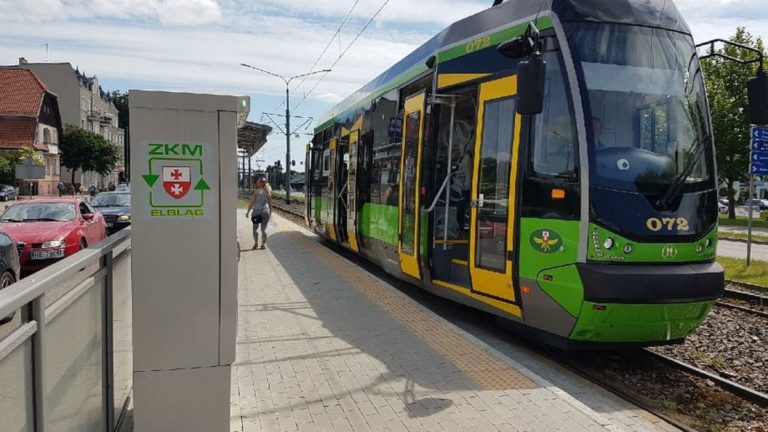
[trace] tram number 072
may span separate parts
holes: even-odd
[[[675,227],[677,231],[689,231],[689,224],[687,218],[650,218],[646,220],[646,225],[648,229],[654,232],[658,232],[664,229],[671,231],[675,229]]]
[[[466,53],[471,53],[477,51],[481,49],[488,48],[490,45],[490,36],[486,36],[469,42],[465,45],[465,49]]]

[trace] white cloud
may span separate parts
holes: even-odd
[[[402,0],[390,0],[376,20],[387,22],[429,23],[446,25],[487,8],[492,3],[488,0],[436,0],[424,1]],[[354,3],[354,0],[260,0],[255,8],[272,13],[311,15],[323,17],[336,17],[340,19],[346,15]],[[360,0],[351,17],[366,21],[371,18],[383,4],[385,0]]]
[[[161,24],[188,26],[213,23],[221,19],[222,12],[217,0],[0,0],[0,16],[5,21],[35,22],[46,21],[60,21],[70,19],[97,18],[108,18],[120,20],[141,18],[158,20]]]
[[[37,17],[45,17],[50,15],[59,16],[65,7],[60,0],[0,0],[0,16],[3,20],[16,21],[30,21]]]

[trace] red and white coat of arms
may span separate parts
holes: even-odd
[[[162,166],[163,178],[163,187],[166,193],[171,197],[175,199],[181,199],[188,194],[191,187],[191,168],[188,166]]]

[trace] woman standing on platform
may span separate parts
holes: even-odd
[[[267,238],[266,231],[268,221],[270,216],[271,200],[272,196],[271,189],[268,184],[265,177],[259,177],[256,181],[256,187],[251,198],[246,214],[247,219],[253,209],[253,213],[251,219],[253,226],[253,230],[254,244],[253,249],[257,249],[258,243],[258,232],[261,231],[261,245],[260,249],[265,249],[266,239]]]

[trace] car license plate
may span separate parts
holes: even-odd
[[[64,249],[59,249],[57,250],[53,250],[33,251],[31,254],[31,260],[43,260],[48,259],[63,258],[65,253]]]
[[[112,228],[114,224],[112,222],[108,222],[107,224],[106,222],[106,226],[109,228]]]

